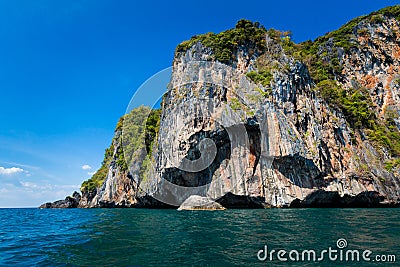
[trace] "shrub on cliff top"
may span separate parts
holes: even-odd
[[[242,19],[243,20],[238,21],[235,28],[217,34],[211,33],[193,36],[190,40],[183,42],[177,46],[176,52],[184,52],[198,42],[200,42],[205,46],[211,48],[213,52],[213,59],[225,63],[229,63],[234,60],[234,56],[239,46],[244,45],[249,49],[248,51],[250,55],[264,51],[265,47],[265,41],[266,29],[257,22],[253,23],[250,21]]]

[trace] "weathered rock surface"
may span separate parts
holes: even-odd
[[[39,208],[77,208],[81,199],[81,195],[77,192],[74,192],[72,196],[68,196],[64,199],[66,200],[59,200],[51,203],[51,202],[46,203],[40,206]]]
[[[222,205],[207,197],[204,197],[196,195],[192,195],[182,203],[178,210],[225,210],[225,209]]]
[[[262,57],[244,45],[239,46],[230,65],[224,65],[212,59],[213,51],[199,42],[175,54],[172,77],[168,90],[163,99],[159,130],[149,155],[143,146],[136,146],[127,152],[129,168],[124,168],[120,163],[122,147],[126,150],[121,135],[121,129],[116,130],[112,145],[112,154],[102,185],[92,190],[84,190],[78,207],[167,207],[216,205],[209,199],[214,199],[224,207],[231,208],[296,207],[367,207],[398,206],[400,202],[400,164],[388,168],[386,164],[398,160],[398,155],[392,155],[387,147],[378,147],[375,141],[368,137],[369,129],[359,128],[355,129],[344,114],[318,95],[315,83],[311,77],[306,63],[297,60],[283,49],[282,45],[266,35],[267,51]],[[347,50],[336,46],[331,38],[320,46],[317,53],[322,57],[340,62],[340,72],[336,73],[334,83],[346,90],[360,90],[370,98],[373,104],[369,107],[378,119],[383,121],[389,114],[394,123],[390,125],[392,131],[400,131],[400,32],[399,21],[389,14],[384,14],[377,20],[360,20],[351,30],[351,48]],[[258,69],[260,59],[274,67],[271,71],[272,77],[269,85],[254,84],[245,74]],[[146,133],[136,130],[135,140],[144,138]]]

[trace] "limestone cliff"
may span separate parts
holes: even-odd
[[[196,36],[178,46],[174,57],[172,78],[163,99],[160,113],[155,114],[144,106],[134,110],[120,121],[102,167],[96,177],[83,184],[79,207],[157,207],[178,206],[193,194],[214,199],[225,207],[362,207],[395,206],[400,205],[400,98],[400,6],[394,6],[354,19],[341,28],[315,40],[296,44],[291,39],[290,33],[265,29],[257,23],[241,20],[234,29],[221,33]],[[149,117],[158,119],[153,128],[149,127]]]

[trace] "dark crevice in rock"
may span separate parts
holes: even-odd
[[[320,165],[320,170],[326,173],[330,173],[332,172],[331,157],[329,148],[327,144],[322,139],[319,144],[318,147],[320,159],[319,161]]]
[[[197,172],[191,172],[182,170],[178,168],[167,168],[163,174],[163,178],[172,183],[180,186],[191,187],[196,187],[206,185],[211,183],[214,172],[218,169],[224,160],[229,160],[231,155],[231,148],[229,135],[227,130],[222,128],[215,131],[200,131],[194,134],[189,138],[188,143],[190,143],[190,147],[187,153],[186,159],[192,161],[208,155],[202,155],[198,147],[200,141],[206,138],[211,139],[217,147],[217,153],[211,164],[204,170]]]
[[[346,144],[345,139],[343,135],[342,129],[338,127],[335,127],[334,129],[335,139],[339,141],[342,145],[343,146],[347,145]]]
[[[136,202],[135,203],[131,203],[128,201],[122,201],[117,203],[114,201],[100,201],[98,207],[99,208],[139,208],[160,209],[176,209],[176,207],[162,202],[149,195],[144,196],[136,198]]]
[[[250,209],[257,209],[266,208],[265,198],[261,197],[255,197],[240,195],[236,195],[232,193],[229,192],[217,200],[215,201],[218,203],[222,205],[223,207],[231,209],[239,209],[243,208]]]
[[[259,125],[256,120],[255,118],[252,120],[248,120],[248,121],[245,126],[247,133],[249,141],[251,158],[250,163],[253,169],[253,177],[256,171],[256,170],[259,163],[261,152],[261,133]]]
[[[273,164],[273,168],[277,170],[284,176],[289,178],[292,183],[302,188],[309,188],[311,189],[316,187],[318,188],[324,186],[323,174],[320,170],[314,163],[312,160],[308,159],[297,154],[290,156],[278,157],[274,159]]]
[[[151,196],[147,195],[145,196],[136,198],[137,202],[134,207],[137,208],[143,208],[162,209],[176,209],[176,207],[160,201]]]

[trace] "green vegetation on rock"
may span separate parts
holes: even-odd
[[[396,6],[392,6],[386,7],[375,12],[371,13],[371,15],[380,15],[391,16],[395,17],[399,22],[400,20],[400,5],[394,5]]]
[[[146,135],[145,142],[147,153],[147,154],[151,155],[154,143],[158,134],[159,128],[160,127],[161,109],[154,109],[152,110],[151,110],[146,121],[146,129],[145,127]]]
[[[223,63],[230,63],[234,58],[235,54],[240,46],[245,46],[248,50],[250,56],[261,51],[264,51],[266,43],[265,39],[266,29],[260,26],[258,22],[253,23],[247,20],[242,19],[237,23],[235,28],[217,34],[211,33],[193,36],[190,40],[183,42],[177,46],[176,52],[185,52],[195,44],[200,41],[205,47],[211,48],[213,52],[212,59],[217,60]]]
[[[263,85],[265,87],[269,87],[273,76],[270,70],[264,69],[263,70],[255,71],[251,71],[246,74],[247,77],[255,83]]]
[[[152,109],[146,121],[146,128],[145,132],[146,132],[145,142],[147,154],[141,165],[140,172],[139,174],[142,182],[146,181],[148,178],[149,172],[152,165],[152,161],[154,160],[152,152],[156,142],[159,130],[160,124],[161,115],[162,109]]]
[[[111,163],[113,154],[113,146],[111,145],[110,147],[105,150],[104,159],[101,166],[95,173],[91,178],[83,182],[81,186],[81,191],[84,192],[92,192],[97,188],[101,186],[103,182],[107,175],[108,171],[109,164]]]
[[[396,126],[388,120],[383,120],[377,117],[373,109],[374,105],[369,93],[363,87],[343,89],[337,81],[341,79],[342,72],[343,68],[340,62],[340,53],[348,53],[351,48],[357,45],[354,35],[356,33],[367,34],[366,29],[359,29],[355,31],[357,25],[363,21],[374,24],[383,22],[383,15],[389,17],[394,17],[399,20],[400,16],[400,6],[393,6],[374,12],[369,15],[356,18],[352,20],[337,30],[318,38],[314,41],[308,41],[298,44],[294,43],[290,39],[280,40],[281,45],[287,54],[292,56],[297,60],[305,63],[309,70],[310,74],[316,85],[316,90],[319,96],[327,102],[330,107],[343,113],[352,128],[356,130],[363,130],[371,141],[378,147],[384,147],[393,156],[400,156],[400,135]]]
[[[236,111],[241,110],[243,105],[242,104],[238,98],[233,96],[232,96],[229,101],[229,104],[230,108],[231,108]]]
[[[89,179],[83,182],[81,188],[81,192],[91,192],[100,187],[106,178],[110,166],[113,160],[121,172],[129,171],[127,163],[136,160],[136,152],[142,149],[147,149],[147,155],[145,160],[149,161],[152,149],[158,133],[161,111],[160,109],[151,110],[150,107],[140,106],[121,118],[118,122],[115,131],[115,136],[110,147],[106,149],[103,162],[99,170]],[[141,174],[144,174],[145,170],[141,170]],[[142,164],[142,168],[147,165],[149,164]],[[114,155],[114,149],[116,150]]]
[[[395,158],[397,159],[392,159],[385,162],[385,169],[388,171],[392,171],[396,168],[399,168],[400,166],[400,158]]]
[[[316,87],[320,96],[332,107],[336,109],[341,111],[345,116],[347,120],[353,128],[359,129],[363,127],[369,128],[373,127],[376,117],[374,113],[371,108],[373,105],[372,100],[368,97],[368,93],[361,89],[355,90],[356,89],[345,90],[340,87],[335,81],[331,80],[325,80],[318,83],[317,87]]]
[[[388,117],[383,121],[376,116],[372,109],[373,105],[372,101],[365,89],[361,88],[356,89],[352,88],[347,90],[342,89],[335,81],[329,80],[324,80],[317,85],[317,89],[320,96],[333,108],[342,112],[353,129],[366,131],[365,132],[370,140],[378,147],[385,147],[392,156],[400,156],[400,134],[392,117]]]
[[[352,46],[356,45],[354,38],[355,29],[358,24],[363,21],[368,22],[372,24],[376,24],[384,22],[383,15],[389,17],[394,17],[398,20],[400,20],[400,5],[395,6],[390,6],[377,11],[372,13],[368,15],[361,16],[353,19],[338,29],[330,32],[325,35],[318,38],[312,43],[312,47],[309,47],[309,52],[315,54],[318,52],[318,48],[329,40],[331,39],[336,47],[344,48],[344,51],[348,51]],[[302,43],[304,44],[308,42]]]

